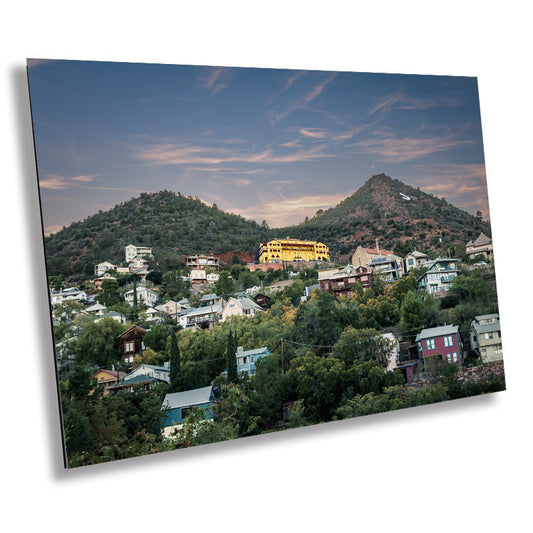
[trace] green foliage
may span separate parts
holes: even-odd
[[[181,366],[181,361],[179,348],[177,339],[176,335],[173,331],[170,336],[170,392],[177,392],[181,390],[188,390],[182,388],[183,384]]]
[[[236,357],[237,347],[236,338],[231,332],[228,336],[226,352],[227,378],[229,382],[235,382],[237,378],[237,364]]]
[[[214,291],[217,296],[220,296],[225,299],[234,294],[236,290],[236,285],[234,280],[229,275],[228,271],[225,270],[220,273],[219,278],[214,285]]]
[[[97,322],[93,322],[86,325],[83,332],[74,340],[70,344],[70,352],[75,355],[79,361],[94,365],[100,367],[110,367],[118,361],[120,357],[120,343],[118,336],[129,328],[131,324],[121,324],[111,318],[105,318]]]

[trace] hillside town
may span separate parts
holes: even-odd
[[[50,276],[50,292],[58,374],[63,400],[63,419],[87,420],[86,436],[80,437],[78,429],[66,434],[67,455],[72,466],[120,458],[120,442],[112,434],[112,426],[124,437],[125,413],[110,406],[119,399],[128,397],[137,410],[150,399],[151,420],[137,425],[132,437],[148,439],[140,453],[158,451],[365,414],[504,389],[502,343],[494,280],[492,240],[482,233],[473,241],[441,251],[420,251],[404,242],[394,251],[382,249],[377,238],[374,247],[356,246],[347,265],[332,261],[327,244],[287,237],[258,244],[258,255],[248,263],[235,251],[229,263],[212,253],[185,256],[173,271],[160,272],[151,247],[126,245],[122,265],[106,261],[94,265],[94,276],[77,286],[67,286],[61,276]],[[112,458],[101,451],[113,443]],[[82,404],[76,386],[85,391]],[[461,250],[461,257],[453,257],[453,252]],[[102,427],[94,429],[95,419]]]

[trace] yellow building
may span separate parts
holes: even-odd
[[[330,255],[328,247],[322,243],[313,241],[304,241],[287,237],[286,239],[275,239],[265,243],[261,243],[259,250],[259,259],[260,263],[276,263],[286,261],[306,261],[329,260]]]

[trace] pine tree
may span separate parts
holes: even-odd
[[[230,382],[235,382],[237,378],[237,368],[236,353],[237,349],[236,342],[236,332],[234,336],[231,332],[228,337],[226,354],[227,370],[227,377]]]
[[[181,361],[179,349],[176,334],[173,332],[170,338],[170,392],[179,392],[181,388]]]

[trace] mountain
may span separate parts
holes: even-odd
[[[283,229],[278,232],[303,239],[318,240],[328,245],[336,258],[345,256],[350,253],[359,245],[374,247],[378,238],[380,248],[393,250],[397,242],[411,240],[418,250],[439,250],[443,244],[460,242],[465,244],[468,240],[477,238],[481,232],[491,235],[490,224],[450,204],[445,200],[407,185],[384,174],[380,174],[371,177],[360,189],[334,207],[322,212],[318,212],[314,217],[299,225]],[[410,199],[405,199],[402,194]]]
[[[100,211],[82,221],[74,223],[56,233],[45,238],[48,274],[53,275],[61,274],[66,277],[79,277],[92,276],[95,264],[106,261],[118,264],[124,263],[124,247],[129,244],[153,247],[155,263],[164,270],[170,269],[179,264],[182,255],[218,253],[238,251],[256,255],[259,242],[270,238],[270,229],[237,215],[226,213],[215,206],[209,206],[197,198],[166,191],[156,193],[143,193],[138,197],[122,203],[105,212]]]
[[[226,213],[195,198],[168,191],[148,194],[144,193],[105,212],[100,211],[80,222],[76,222],[45,239],[48,271],[49,275],[62,274],[73,279],[92,276],[95,264],[106,260],[119,264],[124,263],[124,247],[128,244],[153,247],[156,262],[162,270],[171,269],[179,263],[183,254],[213,253],[218,254],[236,251],[256,255],[259,243],[277,237],[290,237],[320,241],[328,245],[333,258],[345,260],[359,244],[373,248],[377,237],[381,249],[393,249],[399,241],[411,240],[418,250],[439,250],[443,244],[459,242],[465,244],[468,240],[477,238],[481,232],[490,235],[490,224],[455,207],[444,200],[423,192],[380,173],[372,177],[352,195],[333,207],[298,225],[274,230],[237,215]],[[400,193],[410,198],[406,201]]]

